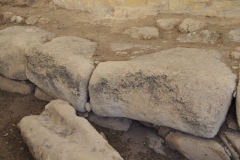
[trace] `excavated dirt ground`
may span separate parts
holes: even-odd
[[[112,61],[129,60],[134,56],[138,56],[175,47],[191,47],[213,49],[226,50],[225,61],[230,68],[235,60],[229,58],[229,53],[239,46],[233,45],[224,45],[221,37],[215,45],[207,44],[183,44],[176,41],[176,37],[181,34],[177,29],[168,32],[160,31],[160,37],[152,40],[141,40],[135,39],[122,35],[123,30],[129,27],[148,26],[156,26],[155,21],[159,18],[168,18],[173,17],[183,19],[187,17],[191,17],[206,22],[208,26],[207,30],[218,31],[222,36],[231,29],[240,28],[240,19],[229,19],[209,17],[184,15],[164,14],[137,19],[123,20],[116,20],[100,19],[88,13],[81,12],[76,10],[68,10],[60,8],[53,10],[48,7],[49,0],[43,0],[32,6],[21,6],[11,3],[9,4],[0,2],[0,13],[8,11],[25,18],[31,15],[39,15],[44,18],[50,18],[51,21],[47,24],[37,24],[36,26],[55,33],[59,36],[77,36],[89,39],[98,43],[98,48],[93,58],[98,61],[105,61],[114,60]],[[33,114],[39,114],[44,110],[44,106],[48,103],[36,99],[33,95],[22,95],[0,91],[0,160],[33,160],[33,158],[28,150],[21,137],[19,129],[16,126],[22,117]],[[158,154],[148,147],[146,136],[153,134],[157,134],[155,130],[144,126],[135,121],[128,132],[119,132],[102,128],[93,124],[99,132],[103,132],[106,136],[109,142],[122,156],[126,160],[184,160],[185,158],[175,151],[166,146],[165,147],[166,156]],[[150,45],[148,49],[134,49],[126,50],[127,54],[119,55],[110,49],[110,43],[133,43],[145,45]],[[0,16],[0,30],[16,24],[4,21],[2,16]],[[143,51],[136,55],[132,53],[134,51]],[[233,70],[234,73],[238,74],[236,70]]]

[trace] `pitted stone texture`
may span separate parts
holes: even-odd
[[[31,83],[26,81],[18,81],[9,79],[4,77],[0,75],[0,89],[3,90],[10,92],[13,92],[23,94],[31,94],[34,90],[35,87],[34,84]]]
[[[137,120],[149,122],[156,125],[168,127],[199,136],[210,138],[214,137],[217,133],[226,116],[228,110],[231,103],[232,97],[236,83],[236,77],[226,65],[221,61],[222,53],[215,50],[209,50],[190,48],[176,48],[142,56],[130,61],[110,62],[106,62],[100,63],[94,71],[89,84],[90,101],[92,106],[92,111],[99,116],[118,117],[125,117]]]
[[[224,43],[229,44],[240,44],[240,28],[239,28],[232,30],[224,36],[223,41]]]
[[[45,111],[41,115],[29,116],[23,118],[18,125],[21,131],[22,136],[25,141],[29,147],[32,154],[36,160],[80,160],[100,160],[98,159],[107,160],[123,160],[120,156],[107,142],[90,124],[85,118],[77,117],[74,108],[64,101],[60,100],[54,100],[46,106]]]
[[[34,45],[42,44],[51,40],[55,37],[55,34],[46,31],[37,27],[17,26],[12,26],[14,27],[9,27],[0,31],[0,74],[1,74],[8,78],[12,79],[21,80],[27,80],[25,65],[26,67],[25,51],[29,46]]]
[[[156,22],[157,25],[160,29],[165,30],[170,30],[174,29],[174,27],[178,25],[178,23],[179,25],[181,20],[176,18],[165,18],[163,19],[158,19]]]
[[[220,144],[213,140],[209,139],[205,139],[177,132],[172,132],[167,135],[165,140],[168,145],[182,154],[188,159],[191,160],[230,160],[230,158],[227,154],[224,149]]]
[[[55,98],[49,95],[41,89],[38,87],[36,87],[34,95],[35,97],[41,100],[49,102],[55,99]]]
[[[100,117],[92,113],[90,113],[88,117],[88,120],[100,126],[111,129],[121,131],[128,131],[132,123],[132,120],[124,118],[120,118],[116,117],[117,118],[111,117]]]
[[[181,35],[176,39],[180,42],[185,43],[198,43],[211,44],[215,44],[217,40],[220,36],[221,35],[217,32],[213,32],[208,30],[204,30],[202,31],[198,31],[182,35]]]
[[[159,34],[158,28],[154,27],[131,27],[133,28],[126,29],[123,33],[123,34],[131,36],[132,38],[143,39],[147,40],[151,39],[156,38],[160,35]]]
[[[206,27],[205,23],[204,23],[201,21],[196,20],[189,18],[184,19],[183,21],[179,26],[179,30],[184,33],[197,31],[200,30],[204,29]]]
[[[90,77],[94,68],[94,63],[90,58],[93,54],[96,48],[97,44],[88,40],[77,37],[59,37],[46,44],[30,48],[27,52],[27,71],[26,73],[29,80],[30,80],[50,95],[57,98],[65,100],[72,104],[77,110],[82,112],[86,111],[84,106],[88,98],[88,93],[87,88]]]

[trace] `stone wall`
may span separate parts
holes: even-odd
[[[155,15],[159,13],[187,13],[201,15],[209,16],[230,17],[240,17],[240,0],[53,0],[55,4],[56,4],[68,9],[79,9],[83,11],[94,12],[96,15],[104,17],[129,18],[127,17],[141,17],[147,15]]]

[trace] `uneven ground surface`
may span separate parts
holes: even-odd
[[[40,27],[55,33],[59,36],[77,36],[89,39],[98,43],[98,48],[93,58],[98,61],[107,61],[111,60],[115,61],[124,60],[128,60],[136,56],[147,54],[179,46],[186,47],[191,47],[223,50],[227,53],[225,56],[226,63],[230,68],[235,60],[229,58],[229,53],[235,49],[238,45],[224,45],[222,42],[222,37],[219,39],[215,45],[207,44],[183,44],[176,41],[176,37],[181,34],[177,29],[168,32],[166,31],[160,31],[160,37],[152,40],[141,40],[130,38],[127,36],[122,35],[123,30],[129,27],[146,26],[156,26],[155,21],[159,18],[167,18],[174,17],[182,19],[189,17],[207,22],[208,30],[217,31],[222,35],[223,35],[231,29],[240,28],[240,20],[208,17],[193,16],[187,15],[165,15],[151,16],[146,18],[126,20],[110,20],[97,18],[88,13],[84,13],[79,11],[66,10],[61,8],[54,10],[48,7],[49,0],[44,0],[33,6],[20,6],[12,4],[0,4],[0,13],[8,11],[25,18],[31,15],[39,15],[45,18],[50,18],[51,21],[47,24],[37,24],[36,26]],[[0,91],[0,160],[33,160],[33,158],[29,152],[21,137],[20,132],[16,126],[22,117],[33,114],[39,114],[44,110],[44,106],[48,103],[36,99],[33,95],[22,95]],[[156,134],[155,130],[143,126],[137,122],[134,123],[128,132],[118,132],[102,128],[98,126],[94,125],[98,131],[104,133],[112,146],[121,154],[124,159],[129,160],[163,160],[167,159],[178,160],[183,160],[184,158],[176,152],[166,146],[167,157],[156,153],[148,147],[146,139],[147,135]],[[133,49],[127,50],[127,54],[122,54],[120,55],[110,49],[110,43],[133,43],[147,45],[151,47],[147,49]],[[3,21],[3,17],[0,15],[0,30],[10,26],[17,25],[12,23]],[[143,51],[136,55],[131,52],[135,51],[139,51]],[[238,74],[236,70],[233,70],[234,73]]]

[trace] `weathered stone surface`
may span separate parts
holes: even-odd
[[[180,42],[185,43],[200,43],[211,44],[215,44],[217,40],[220,36],[221,35],[217,32],[212,32],[208,30],[204,30],[202,31],[198,31],[182,35],[181,35],[176,39]]]
[[[156,135],[150,135],[147,137],[148,141],[148,146],[156,152],[163,155],[167,155],[166,154],[164,150],[164,147],[162,143],[164,143],[164,140],[160,137]]]
[[[88,120],[100,126],[111,129],[121,131],[128,131],[132,123],[132,120],[124,118],[105,117],[100,117],[92,113],[90,113],[88,117]]]
[[[197,31],[200,30],[204,29],[206,27],[205,23],[204,23],[201,21],[196,20],[189,18],[184,19],[183,21],[179,26],[179,30],[184,33]]]
[[[179,24],[180,24],[180,21],[182,20],[175,18],[165,18],[163,19],[158,19],[156,22],[157,25],[160,29],[165,30],[172,30],[173,28]]]
[[[41,89],[38,87],[36,87],[34,95],[35,97],[41,100],[49,102],[55,99],[55,98],[49,95]]]
[[[231,57],[235,59],[240,59],[240,52],[236,51],[234,51],[231,53]]]
[[[111,50],[114,51],[118,51],[130,49],[135,48],[148,48],[151,46],[145,45],[136,44],[126,43],[111,43]]]
[[[226,65],[221,60],[222,52],[214,50],[209,50],[190,48],[175,48],[159,52],[142,56],[130,61],[108,62],[100,63],[94,71],[91,78],[89,86],[90,100],[92,107],[92,111],[99,116],[118,117],[124,117],[152,123],[156,125],[168,127],[199,136],[211,138],[216,135],[221,125],[225,119],[228,110],[231,103],[232,97],[236,83],[236,77]]]
[[[3,19],[7,21],[9,21],[13,15],[13,13],[11,12],[3,12],[2,15],[3,15]]]
[[[154,27],[131,27],[133,28],[126,29],[123,33],[123,34],[131,36],[132,38],[143,39],[151,39],[156,38],[160,35],[159,34],[158,28]]]
[[[87,88],[90,77],[94,68],[93,62],[90,58],[93,54],[96,48],[97,44],[88,40],[77,37],[58,37],[48,43],[39,46],[33,47],[27,51],[27,77],[34,83],[50,95],[57,98],[65,100],[72,104],[77,110],[82,112],[86,111],[84,107],[88,97],[88,93]]]
[[[240,44],[240,28],[238,28],[233,30],[232,30],[223,37],[223,42],[227,44]]]
[[[31,94],[34,90],[35,87],[34,84],[31,83],[26,81],[18,81],[9,79],[4,77],[0,75],[0,89],[3,90],[10,92],[13,92],[23,94]]]
[[[225,134],[227,139],[231,144],[235,150],[236,150],[239,155],[240,153],[240,133],[239,132],[235,132],[231,131],[230,133],[230,131],[227,131],[223,133]]]
[[[182,154],[188,159],[191,160],[230,160],[230,158],[226,153],[224,149],[220,144],[215,141],[210,139],[206,139],[195,137],[190,135],[177,132],[172,132],[167,135],[165,140],[168,145]]]
[[[25,23],[29,25],[33,25],[37,23],[40,17],[41,16],[35,15],[31,15],[33,16],[29,16],[25,21]]]
[[[22,136],[25,141],[29,147],[32,154],[36,160],[47,160],[45,159],[54,160],[100,160],[98,159],[107,160],[123,160],[120,156],[102,137],[90,124],[85,118],[77,117],[74,108],[64,101],[60,100],[54,100],[46,106],[45,111],[41,115],[35,116],[30,116],[24,117],[18,125],[21,131]]]
[[[17,26],[12,26],[14,27],[9,27],[0,31],[0,74],[4,75],[6,77],[11,79],[22,80],[27,80],[25,66],[26,66],[25,51],[29,46],[33,45],[42,44],[51,40],[55,37],[55,34],[46,31],[37,27]]]
[[[226,151],[228,154],[229,155],[235,160],[236,158],[238,160],[239,159],[239,155],[238,154],[227,139],[224,133],[220,133],[219,136],[224,145],[226,146],[228,150],[227,149]],[[227,152],[228,151],[230,152],[230,154]]]

